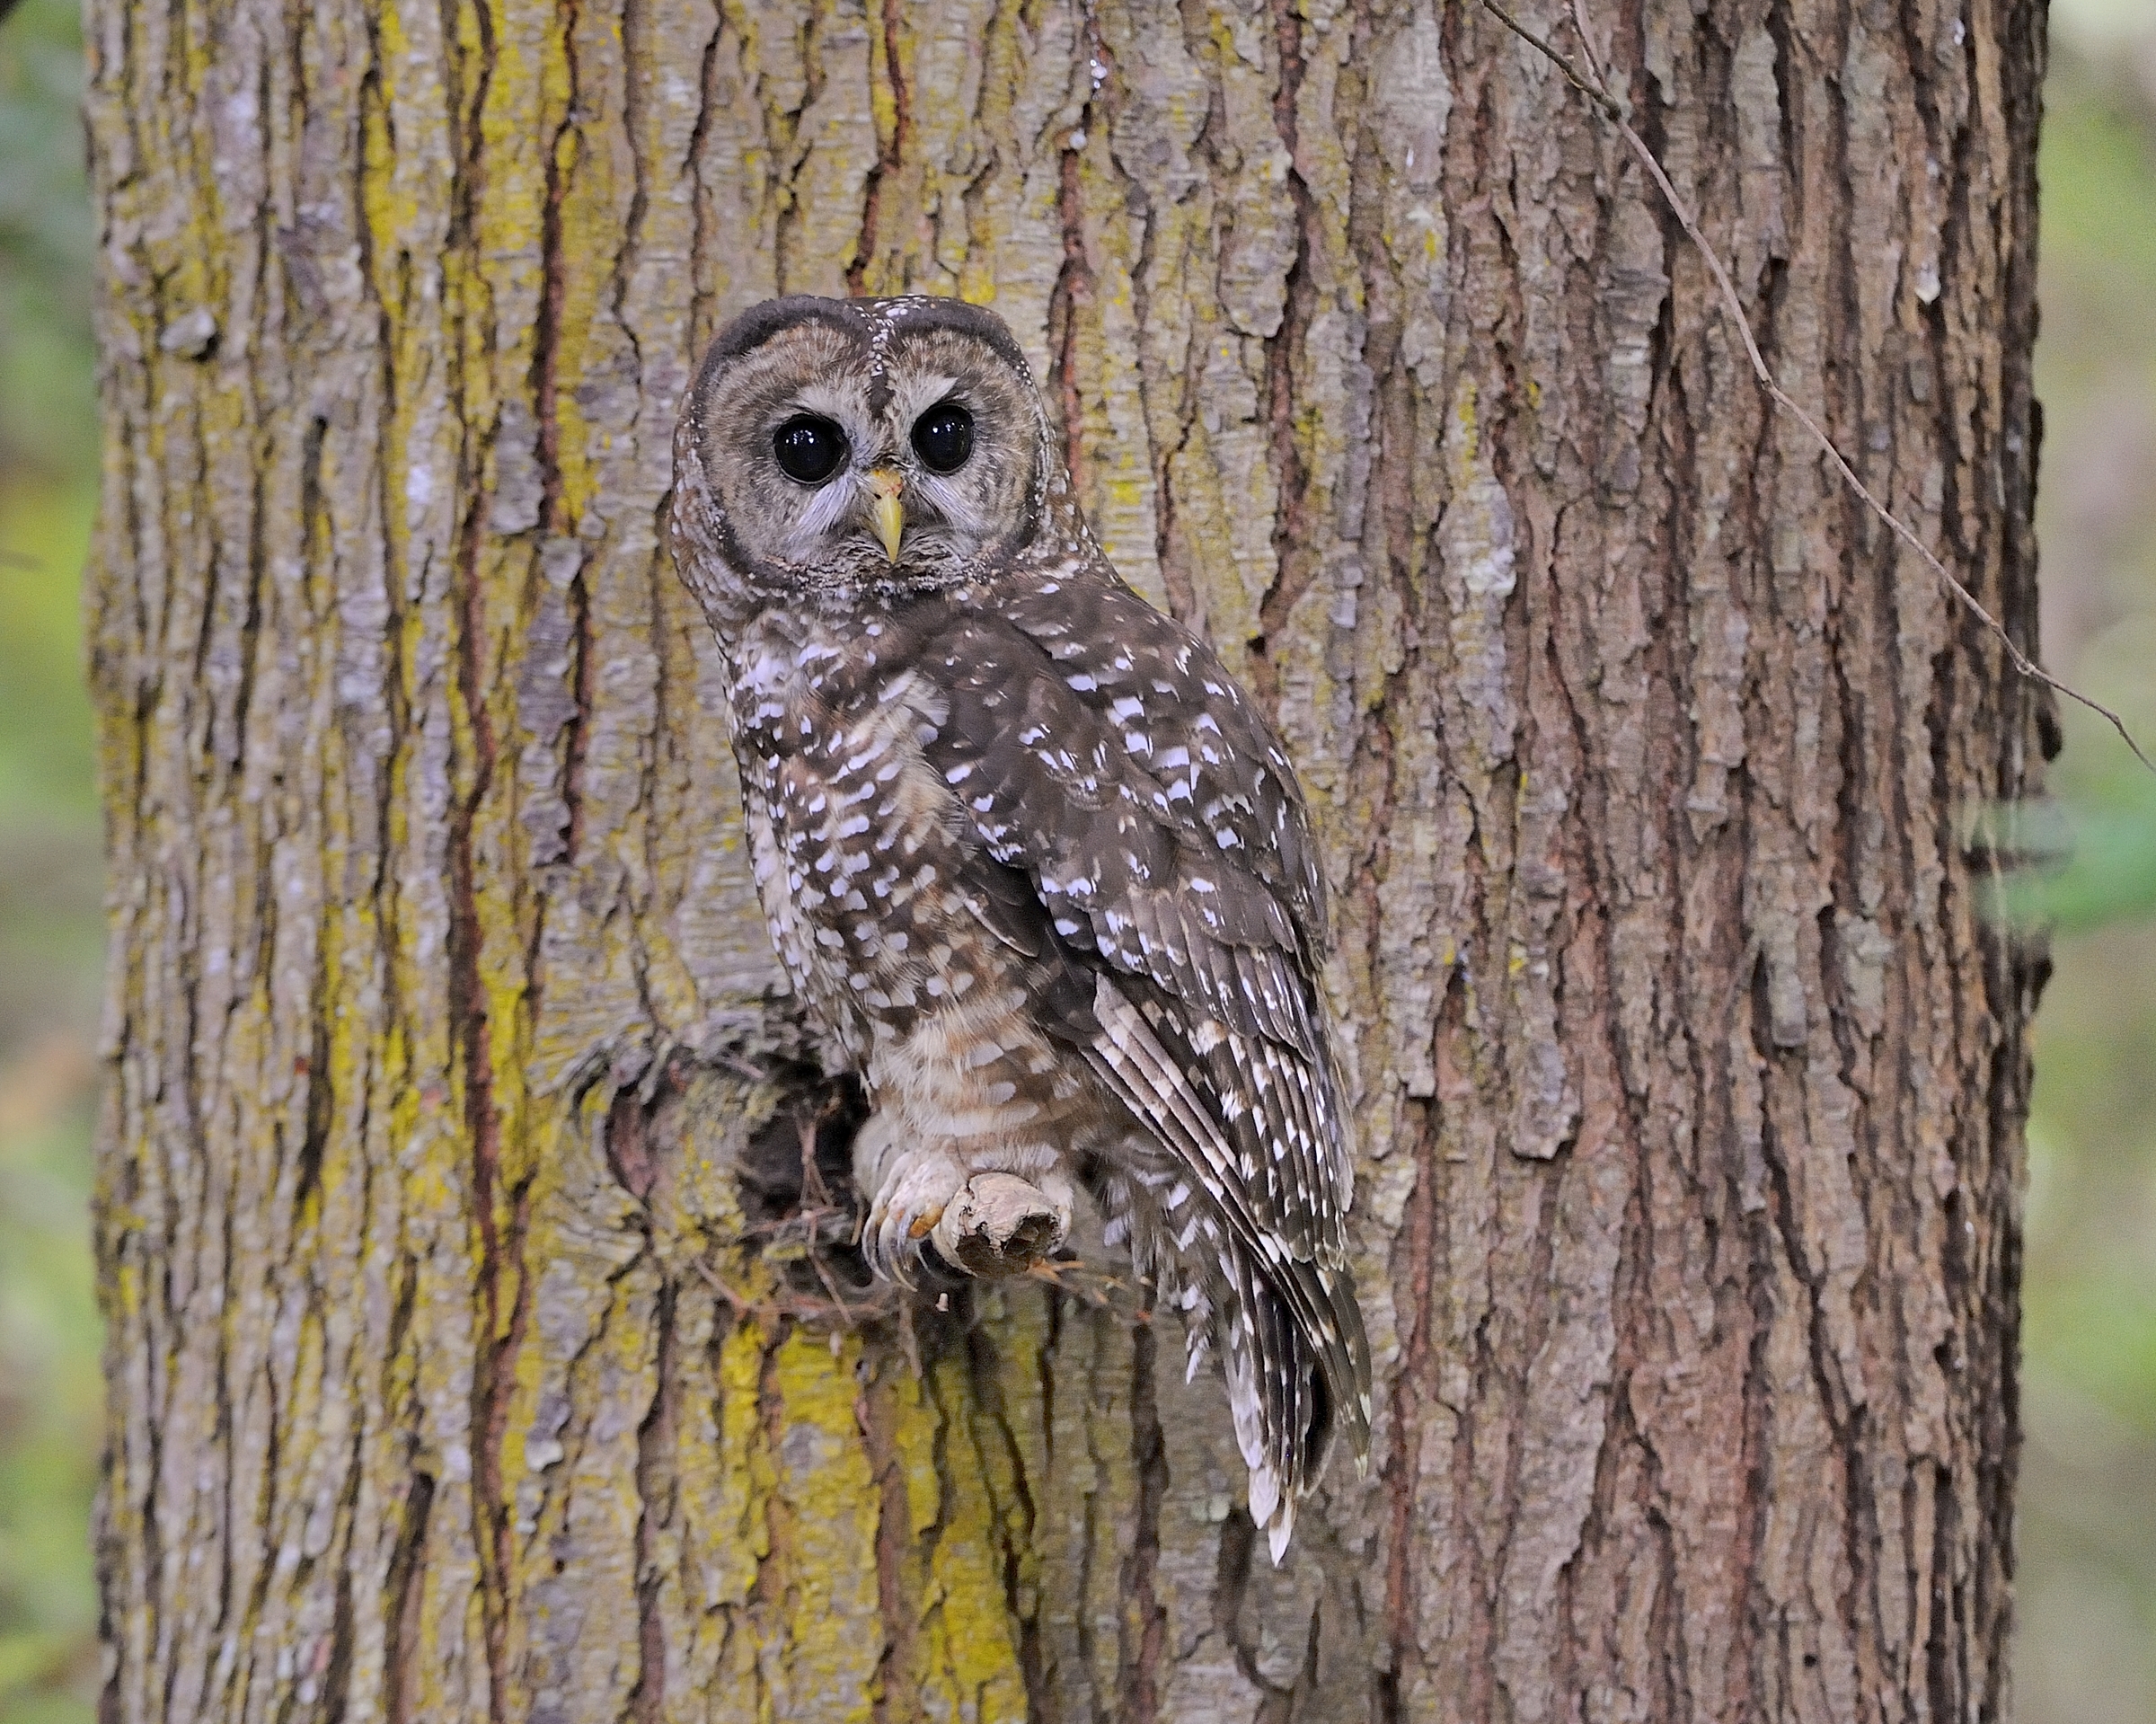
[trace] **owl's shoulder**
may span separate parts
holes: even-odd
[[[1302,789],[1283,743],[1264,713],[1205,639],[1135,593],[1098,554],[1035,582],[1014,584],[1002,598],[1002,613],[1047,663],[1033,729],[1085,733],[1096,757],[1180,848],[1210,859],[1224,884],[1262,887],[1296,926],[1294,942],[1312,953],[1325,945],[1323,887]]]

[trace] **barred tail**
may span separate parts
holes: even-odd
[[[1346,1145],[1327,1093],[1312,1098],[1303,1078],[1323,1069],[1268,1057],[1266,1081],[1250,1085],[1265,1105],[1257,1112],[1233,1086],[1216,1083],[1195,1042],[1150,994],[1135,1007],[1101,977],[1094,1003],[1100,1034],[1086,1050],[1094,1070],[1143,1126],[1100,1182],[1105,1208],[1129,1228],[1135,1268],[1188,1317],[1193,1376],[1208,1348],[1221,1357],[1239,1446],[1249,1468],[1251,1517],[1266,1532],[1276,1563],[1287,1547],[1298,1504],[1316,1488],[1337,1424],[1346,1429],[1359,1463],[1366,1461],[1372,1409],[1368,1346],[1346,1259],[1345,1212],[1351,1188]],[[1232,1062],[1240,1057],[1236,1037],[1215,1033],[1206,1050]]]
[[[1238,1444],[1249,1469],[1249,1505],[1252,1519],[1266,1534],[1276,1566],[1286,1552],[1300,1502],[1312,1492],[1322,1475],[1336,1434],[1344,1431],[1359,1468],[1367,1463],[1371,1410],[1367,1343],[1348,1278],[1306,1263],[1283,1266],[1293,1290],[1283,1288],[1243,1252],[1233,1251],[1217,1266],[1206,1331],[1222,1361]],[[1193,1346],[1193,1368],[1203,1349]]]
[[[1194,1380],[1210,1354],[1219,1357],[1237,1443],[1249,1471],[1249,1509],[1277,1565],[1290,1541],[1298,1507],[1321,1480],[1336,1437],[1344,1434],[1359,1469],[1367,1463],[1372,1409],[1368,1348],[1348,1275],[1310,1262],[1260,1263],[1213,1214],[1202,1214],[1178,1234],[1140,1226],[1132,1233],[1138,1268],[1159,1287],[1162,1301],[1184,1313],[1187,1333],[1187,1380]]]

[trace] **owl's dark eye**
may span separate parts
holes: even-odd
[[[840,464],[847,454],[846,438],[835,423],[819,417],[802,415],[788,420],[774,435],[773,452],[780,467],[789,476],[803,483],[817,483],[829,476]]]
[[[915,422],[911,441],[916,454],[931,472],[949,474],[963,465],[970,455],[973,440],[973,417],[956,402],[945,402],[930,408]]]

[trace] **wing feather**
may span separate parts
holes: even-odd
[[[1207,1298],[1241,1342],[1221,1348],[1233,1380],[1247,1374],[1266,1436],[1238,1428],[1258,1505],[1259,1469],[1289,1503],[1309,1484],[1316,1457],[1297,1451],[1330,1410],[1367,1446],[1368,1351],[1346,1264],[1346,1216],[1353,1165],[1317,977],[1326,944],[1323,893],[1303,804],[1280,744],[1208,649],[1104,574],[1047,582],[950,606],[924,648],[941,662],[949,712],[923,747],[963,804],[988,860],[1030,882],[1066,960],[1094,972],[1091,1007],[1067,1029],[1100,1079],[1187,1171],[1234,1247]]]

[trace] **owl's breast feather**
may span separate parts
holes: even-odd
[[[947,701],[927,676],[886,659],[863,629],[848,638],[794,616],[747,630],[739,644],[733,702],[736,742],[757,882],[774,943],[805,1003],[858,1070],[878,1043],[910,1036],[924,1016],[976,1003],[977,990],[1008,986],[1010,960],[1038,956],[1040,942],[1010,905],[990,902],[978,877],[978,841],[955,793],[926,758],[923,745],[947,717]]]

